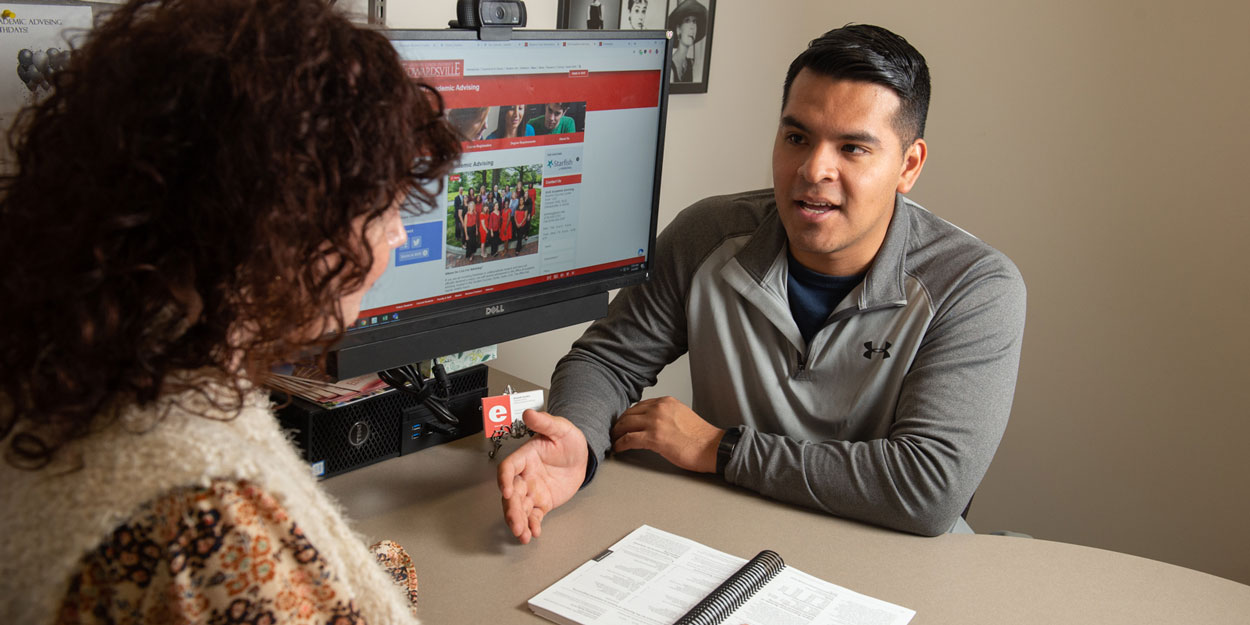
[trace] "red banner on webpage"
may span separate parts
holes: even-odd
[[[577,132],[554,135],[540,135],[514,138],[488,139],[462,143],[463,152],[473,152],[487,150],[555,145],[571,143],[580,143],[584,141],[584,133]]]
[[[418,76],[441,93],[447,108],[460,108],[514,104],[530,104],[561,101],[570,102],[585,101],[588,111],[657,107],[659,103],[660,70],[593,72],[576,69],[577,73],[457,77],[450,75],[425,75]],[[405,68],[430,62],[407,61]],[[416,70],[408,69],[410,76]]]
[[[498,292],[544,282],[583,275],[644,262],[646,257],[640,257],[578,269],[555,273],[448,294],[400,304],[360,311],[359,319],[423,307],[429,305],[454,301],[474,296]]]
[[[571,175],[555,177],[548,177],[543,179],[542,183],[543,189],[582,183],[581,182],[581,174],[574,174],[576,175]]]

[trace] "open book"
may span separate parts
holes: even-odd
[[[914,617],[914,611],[845,589],[786,566],[777,554],[765,550],[749,562],[682,537],[643,525],[527,602],[533,612],[552,621],[568,625],[601,625],[618,624],[641,625],[713,625],[722,622],[753,625],[778,623],[824,625],[862,624],[905,625]]]

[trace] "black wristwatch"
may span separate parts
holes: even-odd
[[[723,477],[726,469],[734,450],[742,435],[742,429],[740,426],[726,430],[719,443],[717,451],[716,468],[716,474]]]

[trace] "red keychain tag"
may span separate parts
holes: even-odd
[[[525,409],[539,409],[543,406],[544,400],[542,389],[520,393],[511,393],[495,396],[483,397],[482,402],[483,432],[486,438],[491,439],[501,430],[506,429],[506,433],[514,432],[514,424],[522,421],[522,415]]]

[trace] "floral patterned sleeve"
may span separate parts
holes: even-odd
[[[256,486],[246,482],[217,481],[205,488],[182,488],[146,505],[81,561],[60,608],[58,623],[112,623],[134,625],[198,622],[219,625],[242,623],[269,624],[275,623],[351,625],[366,622],[319,552],[276,500]],[[384,542],[374,546],[374,554],[408,593],[415,611],[417,584],[411,561],[398,545]]]
[[[418,599],[418,587],[415,567],[406,551],[399,545],[391,541],[382,541],[375,544],[370,548],[378,562],[390,574],[397,585],[406,592],[409,601],[415,613]]]

